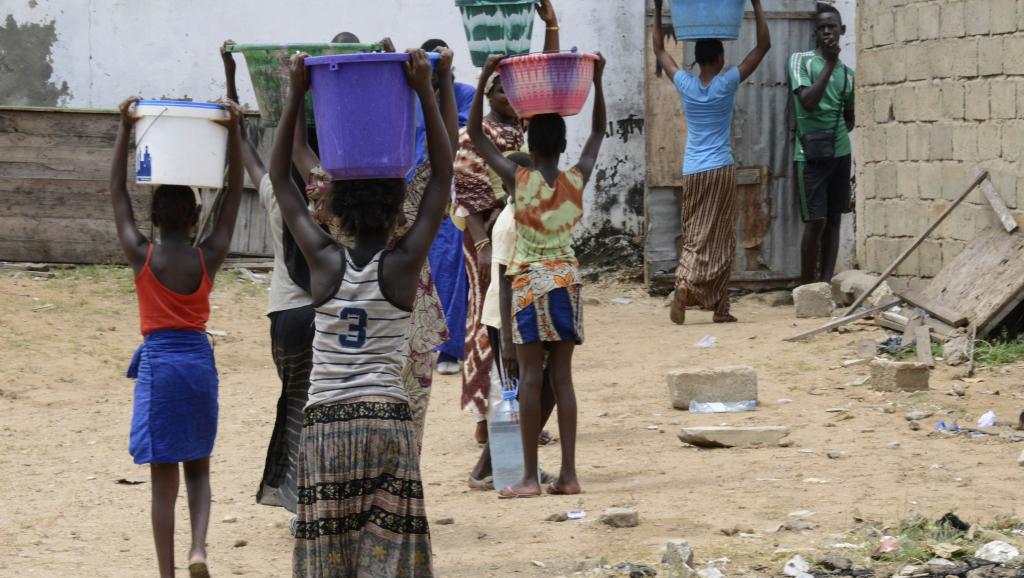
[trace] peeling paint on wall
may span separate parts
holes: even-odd
[[[3,104],[29,106],[56,106],[65,102],[72,96],[66,81],[57,86],[50,81],[53,71],[51,55],[53,46],[57,39],[54,20],[44,24],[27,23],[19,26],[12,15],[7,15],[4,25],[0,26],[0,93],[3,97]]]

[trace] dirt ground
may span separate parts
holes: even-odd
[[[956,419],[968,425],[989,409],[1007,421],[1022,410],[1022,365],[982,370],[964,398],[951,395],[951,385],[961,370],[941,366],[932,374],[932,392],[920,394],[881,394],[851,383],[868,373],[864,366],[840,368],[842,360],[855,357],[856,341],[881,335],[867,326],[793,345],[780,339],[820,322],[794,319],[792,307],[769,307],[746,297],[733,309],[742,322],[730,326],[712,325],[709,313],[692,313],[689,326],[672,326],[663,299],[648,297],[638,285],[606,285],[586,290],[602,304],[586,307],[587,342],[577,353],[575,365],[579,415],[578,461],[584,495],[498,502],[494,493],[470,492],[463,483],[479,451],[471,437],[474,421],[458,408],[459,378],[437,376],[429,413],[423,462],[430,519],[453,517],[453,525],[431,525],[436,575],[456,577],[573,575],[582,560],[657,563],[666,540],[686,537],[696,549],[697,565],[726,556],[725,575],[780,575],[783,562],[797,549],[826,550],[832,542],[864,543],[863,537],[847,535],[857,517],[889,524],[917,511],[933,518],[953,509],[965,520],[984,521],[1000,514],[1024,515],[1017,458],[1022,446],[1005,439],[928,435],[935,418]],[[137,312],[129,273],[123,269],[83,268],[46,280],[0,275],[0,576],[150,576],[155,566],[149,523],[148,470],[133,464],[127,450],[133,384],[122,375],[139,339]],[[224,273],[215,292],[210,329],[228,332],[215,340],[221,380],[221,422],[213,463],[214,513],[209,535],[210,569],[218,575],[288,576],[291,551],[287,511],[253,504],[280,390],[269,352],[266,288]],[[672,410],[664,377],[671,368],[748,364],[758,371],[761,407],[754,413],[708,416]],[[698,450],[681,444],[675,434],[681,426],[723,423],[791,426],[792,448]],[[633,529],[610,529],[597,519],[611,505],[637,507],[642,523]],[[771,533],[796,511],[811,511],[812,531]],[[187,512],[183,492],[179,505],[177,544],[179,567],[188,548]],[[938,412],[920,431],[911,431],[903,414],[916,409]],[[549,514],[584,509],[584,521],[543,522]],[[541,449],[542,466],[557,470],[558,445]],[[717,347],[701,350],[694,345],[707,334],[717,337]],[[723,528],[753,529],[755,536],[725,536]],[[844,550],[846,555],[862,563],[864,550]],[[829,451],[848,452],[845,459],[828,459]],[[617,296],[634,300],[626,305],[611,302]]]

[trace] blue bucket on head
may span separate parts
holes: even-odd
[[[678,40],[694,40],[707,39],[736,40],[739,36],[746,0],[672,0],[671,7],[675,35]]]

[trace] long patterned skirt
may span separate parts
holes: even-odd
[[[736,231],[738,212],[734,165],[709,171],[684,176],[681,208],[682,234],[679,240],[679,262],[676,272],[676,289],[686,289],[688,296],[688,305],[710,310],[728,310],[728,294],[727,287],[732,271],[736,249]]]
[[[463,247],[469,284],[469,295],[466,328],[464,359],[462,371],[463,383],[461,402],[464,410],[476,414],[479,418],[488,414],[488,393],[490,385],[490,372],[494,362],[494,358],[486,326],[482,323],[483,307],[487,287],[483,285],[480,275],[480,266],[471,237],[467,233],[464,237]]]
[[[302,449],[299,461],[299,492],[297,532],[293,554],[293,576],[308,578],[432,577],[431,546],[420,471],[416,434],[408,404],[384,397],[363,397],[307,409],[301,439]]]
[[[263,477],[257,492],[257,504],[283,507],[292,513],[296,512],[297,496],[296,475],[301,431],[304,418],[303,409],[307,400],[310,374],[312,366],[312,344],[314,333],[314,311],[312,306],[271,313],[271,333],[272,355],[281,383],[281,394],[278,401],[275,424],[267,453]]]

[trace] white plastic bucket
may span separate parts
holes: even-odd
[[[212,188],[223,187],[228,130],[210,120],[226,118],[226,112],[219,104],[176,101],[141,100],[137,103],[136,114],[142,117],[136,125],[136,183],[154,185],[168,184]]]

